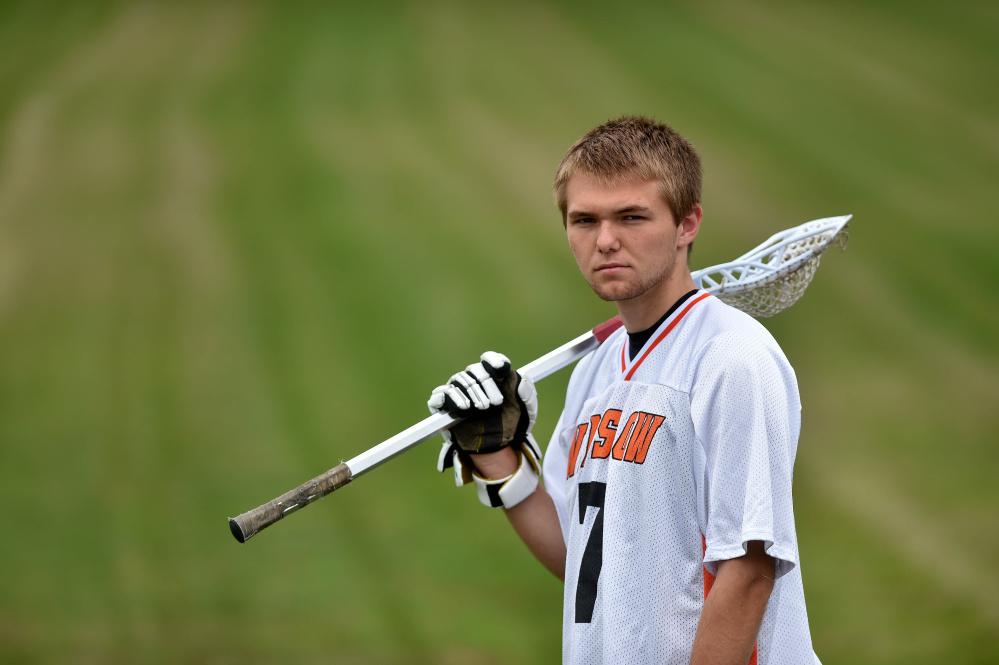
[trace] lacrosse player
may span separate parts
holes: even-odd
[[[792,506],[792,470],[800,427],[800,405],[795,374],[775,340],[760,323],[694,286],[687,261],[702,220],[700,159],[691,145],[668,126],[643,117],[625,117],[595,128],[570,148],[556,172],[555,193],[571,248],[582,274],[599,298],[615,302],[624,325],[574,368],[562,413],[543,459],[544,485],[539,482],[542,454],[531,433],[537,410],[535,389],[501,354],[490,352],[432,392],[429,407],[467,418],[446,433],[438,470],[453,468],[458,485],[474,484],[483,504],[504,508],[511,524],[536,557],[564,582],[563,657],[564,663],[710,663],[796,665],[816,663],[807,622]]]

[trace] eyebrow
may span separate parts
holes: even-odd
[[[650,208],[636,204],[624,207],[615,211],[615,214],[621,215],[636,212],[643,212],[645,213],[650,212]]]
[[[638,212],[646,213],[650,212],[650,208],[641,205],[633,204],[618,209],[613,212],[614,215],[621,215]],[[568,219],[576,219],[599,216],[594,213],[583,210],[577,210],[573,211],[570,211],[567,216]]]

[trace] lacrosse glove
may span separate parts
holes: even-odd
[[[493,352],[487,352],[481,355],[481,361],[452,376],[448,383],[433,390],[428,405],[432,413],[444,412],[462,420],[443,433],[445,441],[438,460],[438,471],[443,472],[453,467],[456,485],[460,487],[470,482],[475,484],[480,501],[490,507],[512,507],[529,496],[536,488],[540,471],[541,452],[531,433],[537,414],[537,395],[532,381],[515,371],[506,356]],[[520,462],[517,472],[505,478],[490,480],[478,475],[468,455],[494,452],[511,445],[518,451]]]

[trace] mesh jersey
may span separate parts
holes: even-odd
[[[753,658],[761,665],[797,665],[819,663],[812,649],[804,602],[792,508],[792,469],[800,426],[800,405],[794,372],[770,333],[759,322],[700,291],[661,324],[633,361],[626,354],[627,335],[622,327],[576,367],[570,380],[565,407],[550,443],[544,465],[547,491],[554,498],[567,547],[563,631],[563,662],[572,664],[621,663],[688,663],[703,603],[719,561],[742,556],[748,541],[760,540],[777,563],[777,580],[764,617]]]

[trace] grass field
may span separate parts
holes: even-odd
[[[502,519],[432,472],[438,445],[429,443],[241,546],[228,533],[224,519],[264,502],[422,418],[429,389],[491,347],[523,363],[612,315],[578,276],[550,197],[550,179],[565,148],[589,127],[622,113],[643,112],[669,121],[699,145],[705,165],[705,223],[692,261],[696,268],[732,258],[776,231],[818,217],[853,212],[849,252],[829,254],[809,293],[794,309],[767,322],[797,370],[805,407],[795,480],[796,514],[815,649],[825,663],[994,663],[999,661],[999,295],[999,8],[989,3],[745,3],[712,1],[609,8],[598,3],[461,3],[273,3],[3,3],[0,7],[0,597],[0,663],[552,663],[560,658],[561,588],[525,551]],[[567,373],[542,383],[539,438],[548,437],[561,405]]]

